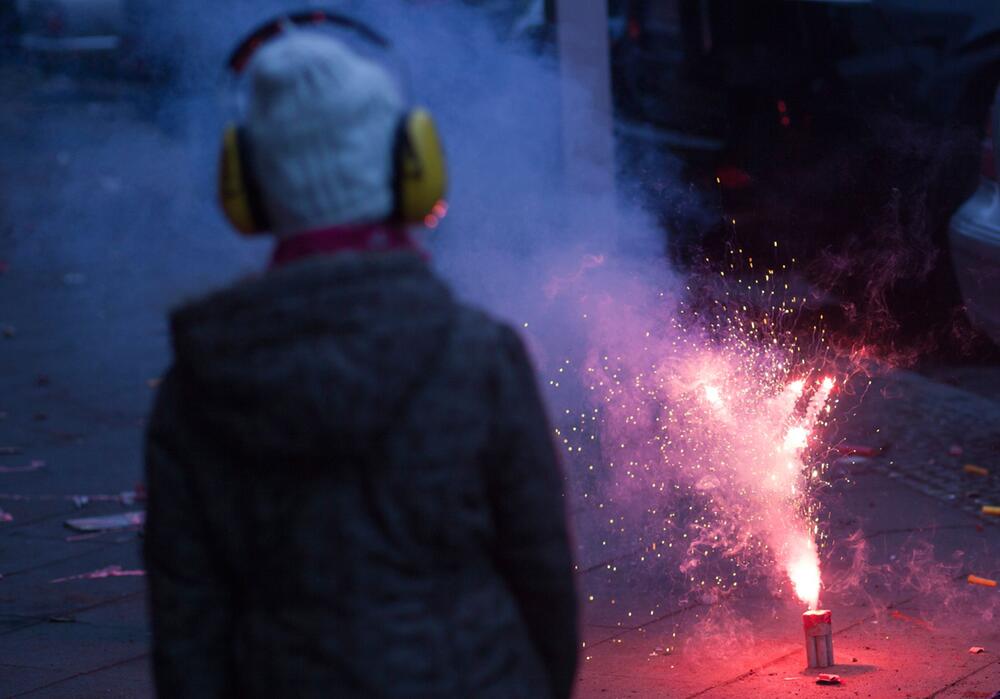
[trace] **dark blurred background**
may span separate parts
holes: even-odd
[[[606,27],[618,184],[621,195],[655,213],[670,255],[681,269],[734,254],[747,259],[772,254],[776,241],[808,285],[811,302],[832,325],[877,324],[881,338],[888,323],[896,350],[908,343],[920,356],[991,353],[986,336],[1000,337],[997,268],[1000,262],[994,146],[990,138],[991,108],[1000,78],[1000,5],[986,0],[610,0]],[[204,90],[205,67],[215,59],[187,30],[202,23],[222,24],[255,8],[254,3],[218,3],[208,15],[195,4],[129,0],[5,0],[0,9],[4,66],[23,76],[34,73],[42,81],[73,81],[80,95],[109,94],[167,133],[184,128],[177,95]],[[489,16],[499,34],[558,61],[559,4],[558,0],[466,1]],[[413,2],[431,9],[446,2]]]

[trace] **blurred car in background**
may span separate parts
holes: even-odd
[[[122,48],[125,23],[124,0],[18,0],[18,8],[21,19],[21,46],[27,53],[42,57],[50,57],[87,54],[114,54]]]
[[[735,220],[744,239],[785,240],[803,256],[857,229],[841,215],[844,201],[861,210],[884,206],[893,186],[917,169],[944,180],[958,194],[931,195],[941,229],[972,184],[971,178],[959,185],[955,172],[975,173],[968,166],[952,171],[945,161],[972,160],[992,94],[986,86],[1000,82],[1000,3],[979,0],[619,0],[611,20],[613,87],[621,140],[627,153],[663,149],[684,158],[689,179],[720,200],[726,222]],[[971,134],[964,144],[955,134],[964,127]]]
[[[20,16],[16,2],[13,0],[3,0],[0,4],[0,51],[6,53],[17,47],[19,41],[20,29]]]
[[[995,100],[989,130],[982,143],[982,166],[979,184],[975,192],[958,210],[951,219],[949,230],[952,257],[956,275],[970,320],[1000,346],[1000,186],[998,182],[997,165],[1000,161],[1000,139],[994,139],[992,134],[1000,134],[1000,100]]]
[[[154,33],[149,27],[169,11],[160,3],[155,6],[147,0],[16,0],[18,44],[27,59],[47,70],[78,74],[96,72],[120,78],[150,80],[163,77],[164,71],[159,69],[167,54],[174,60],[179,60],[169,52],[164,51],[151,37]]]

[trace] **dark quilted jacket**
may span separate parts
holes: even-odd
[[[172,317],[175,361],[160,389],[146,442],[149,503],[145,548],[152,602],[156,683],[160,697],[294,697],[560,698],[569,696],[577,649],[575,602],[560,475],[529,361],[514,331],[458,304],[418,257],[405,253],[310,258],[182,307]]]

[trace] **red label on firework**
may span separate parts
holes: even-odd
[[[808,631],[810,629],[818,625],[823,624],[830,625],[832,622],[832,615],[830,610],[811,610],[803,613],[803,621],[804,629]]]

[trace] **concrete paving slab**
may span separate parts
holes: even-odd
[[[839,687],[817,685],[814,680],[819,671],[804,670],[801,653],[792,653],[762,664],[748,672],[721,683],[696,696],[706,699],[720,699],[737,696],[800,697],[827,697],[831,691],[843,690],[853,696],[887,699],[891,697],[936,697],[949,690],[957,678],[970,677],[997,663],[996,657],[969,654],[967,636],[956,628],[933,631],[905,622],[890,621],[886,623],[858,625],[834,636],[838,663],[831,671],[842,676],[844,683]]]
[[[64,670],[55,670],[4,664],[0,664],[0,693],[5,699],[64,679],[71,675]]]
[[[122,627],[102,626],[79,623],[47,623],[33,626],[0,637],[0,653],[8,664],[52,670],[62,670],[72,673],[81,673],[147,652],[150,644],[150,634],[147,630]]]
[[[675,655],[651,655],[657,647],[667,648],[673,643],[683,646],[690,630],[719,609],[694,609],[587,645],[577,697],[628,696],[687,697],[711,690],[713,697],[752,696],[782,697],[803,695],[800,673],[803,662],[797,608],[782,609],[782,600],[759,600],[755,607],[744,600],[733,613],[734,630],[745,635],[734,647],[733,638],[722,638],[718,647],[725,659],[703,667],[698,655],[705,655],[703,646]],[[892,580],[828,594],[829,604],[835,611],[838,656],[849,654],[860,662],[849,673],[879,673],[879,680],[864,680],[867,696],[880,697],[879,692],[891,690],[892,679],[882,679],[913,664],[887,665],[880,656],[865,661],[865,644],[858,645],[856,637],[870,639],[869,648],[877,648],[887,623],[897,634],[914,625],[925,635],[923,650],[948,644],[965,652],[970,645],[984,645],[982,630],[972,633],[980,619],[957,623],[956,610],[941,606],[944,600],[965,600],[969,590],[963,580],[944,579],[950,590],[927,590],[925,609],[912,589],[904,599],[897,596]],[[900,490],[889,476],[873,474],[847,493],[852,508],[874,496],[893,499],[894,506],[876,508],[865,525],[868,562],[874,571],[903,553],[915,537],[921,546],[931,546],[930,556],[918,562],[926,566],[952,564],[954,551],[962,549],[965,563],[977,561],[997,566],[1000,561],[1000,541],[979,527],[969,515],[948,508],[944,503],[906,489]],[[791,654],[770,672],[799,678],[738,691],[711,688],[722,682],[764,681],[749,672],[766,659],[778,659]],[[937,691],[967,668],[966,657],[959,655],[960,664],[923,678],[914,697]],[[922,572],[915,562],[910,573],[935,573],[940,583],[942,572],[928,569]],[[977,641],[956,635],[956,627],[962,628]],[[904,605],[896,611],[885,606],[891,601]],[[926,529],[926,522],[946,523]],[[837,561],[827,561],[835,571]]]
[[[13,578],[41,567],[54,564],[62,560],[71,559],[110,546],[109,542],[94,539],[76,542],[53,539],[42,544],[38,540],[14,535],[0,536],[0,585],[0,594],[2,594],[3,580]]]
[[[104,604],[73,614],[76,623],[149,631],[147,592],[145,588]]]
[[[985,666],[975,668],[952,684],[932,695],[927,699],[993,699],[1000,690],[1000,659],[994,658],[992,662]]]
[[[78,556],[70,557],[39,566],[29,572],[0,580],[0,613],[43,620],[53,616],[65,616],[143,590],[146,585],[142,577],[113,577],[91,580],[74,580],[58,583],[52,580],[88,573],[112,565],[120,565],[124,569],[141,569],[138,548],[130,543],[87,550]]]
[[[58,679],[12,695],[11,699],[22,697],[30,697],[36,699],[88,699],[101,697],[129,699],[141,699],[154,696],[151,678],[150,656],[142,654],[136,657],[128,658],[88,672]]]

